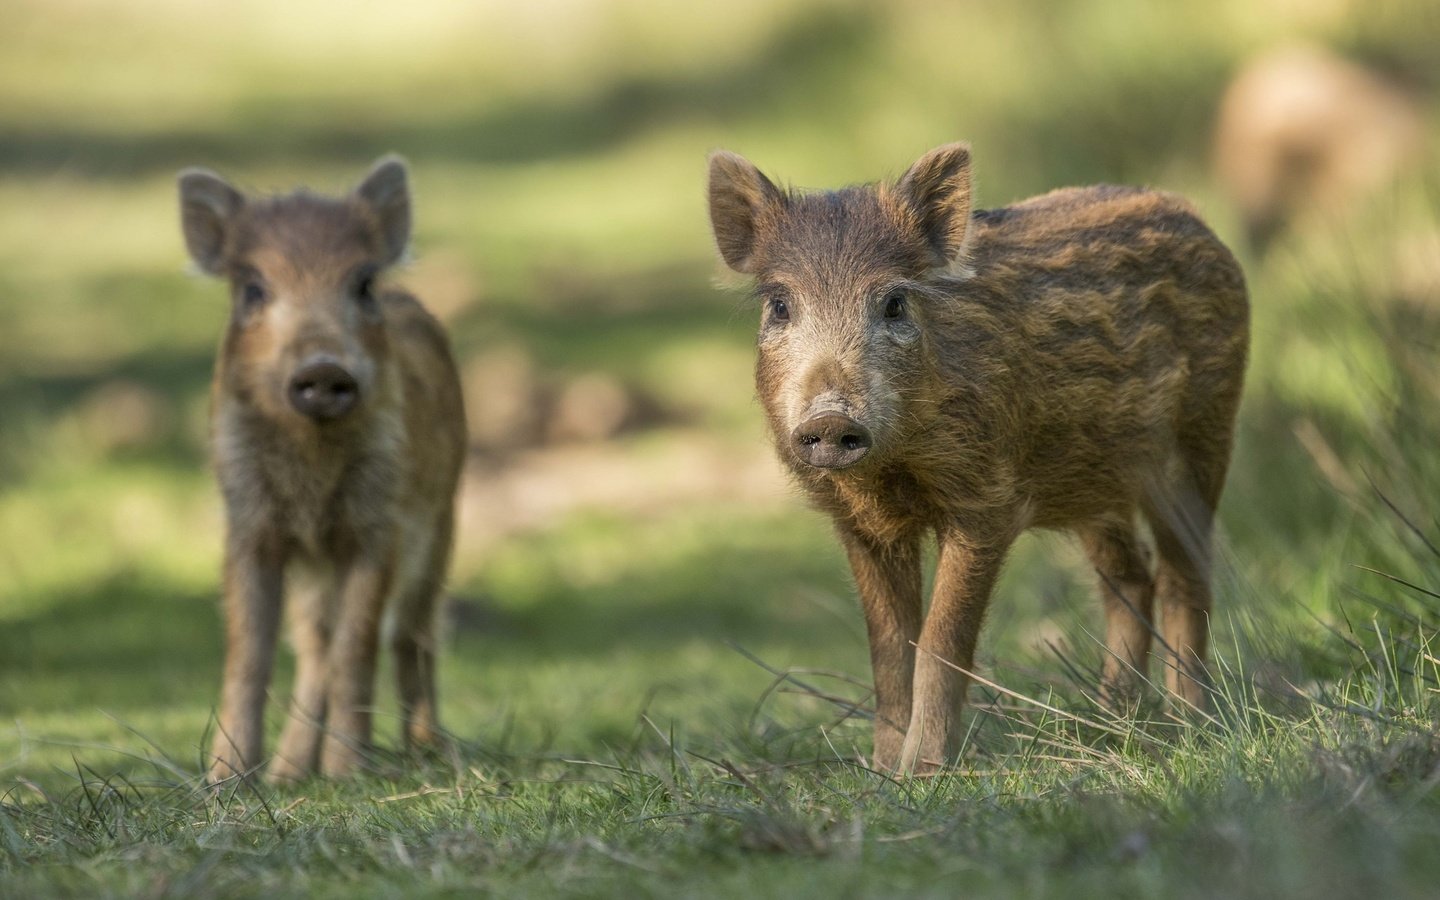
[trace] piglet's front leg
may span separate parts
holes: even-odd
[[[922,609],[921,563],[918,539],[910,535],[893,543],[879,543],[857,533],[841,531],[866,619],[874,685],[876,714],[874,724],[872,765],[883,772],[896,770],[906,729],[911,719],[912,681],[915,669],[915,643],[920,636]]]
[[[954,762],[961,748],[960,718],[969,679],[960,670],[972,670],[976,644],[990,595],[1008,547],[978,543],[962,533],[941,534],[940,552],[931,604],[920,637],[915,662],[914,695],[910,722],[900,754],[900,771],[907,774],[928,774]]]
[[[261,541],[231,537],[226,548],[224,608],[226,623],[226,656],[217,728],[212,745],[208,782],[216,783],[237,775],[248,775],[260,765],[263,751],[263,711],[272,668],[283,597],[283,561],[278,551]]]
[[[362,764],[371,739],[379,635],[385,600],[393,574],[389,556],[382,562],[360,555],[350,564],[342,579],[338,618],[328,652],[329,688],[327,705],[327,729],[321,753],[321,771],[328,776],[350,774]]]

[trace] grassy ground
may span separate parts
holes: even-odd
[[[0,58],[0,896],[583,894],[1111,896],[1431,896],[1440,878],[1440,721],[1431,633],[1440,623],[1436,440],[1440,433],[1440,169],[1417,171],[1333,221],[1296,228],[1263,258],[1246,255],[1255,307],[1253,361],[1222,529],[1213,721],[1177,721],[1156,696],[1135,720],[1114,721],[1092,703],[1098,619],[1076,551],[1059,537],[1026,537],[1001,585],[983,645],[969,750],[954,774],[901,784],[865,769],[867,651],[843,560],[824,523],[794,498],[770,460],[750,384],[753,311],[740,290],[716,287],[701,184],[705,151],[725,145],[804,185],[892,176],[929,146],[964,136],[974,141],[981,203],[995,205],[1072,181],[1138,181],[1188,193],[1229,240],[1241,229],[1208,173],[1209,125],[1226,77],[1254,50],[1303,35],[1403,75],[1438,107],[1440,19],[1427,3],[1220,3],[1187,9],[1123,2],[932,5],[743,0],[714,10],[633,2],[376,8],[250,0],[225,5],[16,1]],[[403,278],[446,316],[478,402],[524,382],[555,386],[598,374],[645,398],[653,413],[609,440],[498,448],[480,442],[468,480],[441,690],[454,752],[422,762],[394,756],[393,700],[383,701],[376,773],[344,784],[205,792],[197,784],[219,676],[219,503],[203,462],[208,367],[225,314],[220,286],[184,274],[172,179],[181,166],[206,163],[257,187],[343,187],[390,149],[410,157],[418,195],[416,259]]]

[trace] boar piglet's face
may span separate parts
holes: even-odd
[[[189,169],[180,176],[182,223],[189,253],[202,271],[228,279],[232,294],[232,314],[222,353],[219,375],[222,389],[269,417],[327,426],[361,417],[376,390],[378,376],[387,356],[384,323],[377,295],[377,280],[384,269],[400,259],[409,237],[410,210],[404,165],[387,158],[347,197],[333,199],[302,192],[258,199],[245,196],[210,171]]]
[[[839,471],[873,464],[903,445],[907,433],[934,414],[934,365],[928,338],[944,296],[935,286],[936,278],[963,276],[970,210],[969,151],[964,145],[948,145],[923,157],[894,185],[852,187],[836,191],[801,193],[783,191],[743,158],[720,151],[711,157],[709,194],[712,225],[722,257],[733,269],[752,276],[762,308],[758,343],[757,388],[782,455],[799,466]]]

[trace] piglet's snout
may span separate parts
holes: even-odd
[[[866,427],[850,417],[837,412],[822,412],[811,416],[794,429],[791,437],[794,450],[798,457],[809,465],[821,468],[843,468],[855,464],[868,453],[873,443],[872,436]]]
[[[307,361],[292,374],[288,388],[288,397],[291,404],[302,415],[318,421],[339,419],[351,411],[359,401],[359,385],[355,377],[341,365],[332,359],[321,358]]]

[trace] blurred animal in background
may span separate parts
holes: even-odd
[[[201,270],[229,281],[232,309],[212,381],[212,453],[226,508],[225,584],[226,660],[209,778],[214,781],[254,772],[262,763],[262,715],[283,609],[298,661],[289,713],[268,776],[273,780],[351,773],[364,762],[371,739],[377,657],[384,619],[396,661],[405,744],[429,745],[438,741],[435,617],[452,545],[455,491],[466,448],[464,408],[456,370],[443,329],[414,297],[384,284],[384,272],[402,259],[411,231],[411,203],[404,164],[390,157],[378,163],[354,192],[337,200],[302,191],[276,197],[247,197],[211,171],[192,168],[178,177],[183,233],[190,255]]]
[[[1277,48],[1257,56],[1242,69],[1226,90],[1221,103],[1214,138],[1214,162],[1217,179],[1241,212],[1252,247],[1263,253],[1289,222],[1309,216],[1338,213],[1388,184],[1420,157],[1424,129],[1420,104],[1405,89],[1376,72],[1315,46],[1294,45]]]
[[[1212,520],[1224,484],[1248,350],[1248,303],[1243,275],[1235,259],[1183,200],[1160,192],[1112,186],[1060,190],[1001,209],[972,211],[970,148],[955,143],[929,152],[895,183],[804,193],[783,190],[742,157],[721,151],[710,159],[709,204],[715,240],[727,265],[753,278],[762,306],[755,381],[779,455],[816,506],[830,515],[849,557],[868,626],[875,694],[874,765],[887,770],[928,773],[954,761],[962,743],[959,719],[980,628],[1000,568],[1014,539],[1033,526],[1077,533],[1100,578],[1107,625],[1103,690],[1112,705],[1125,706],[1144,681],[1153,634],[1159,636],[1168,689],[1191,706],[1205,706]],[[928,611],[922,610],[922,540],[938,539],[937,569]],[[1136,532],[1139,515],[1150,521],[1159,553],[1154,573]]]

